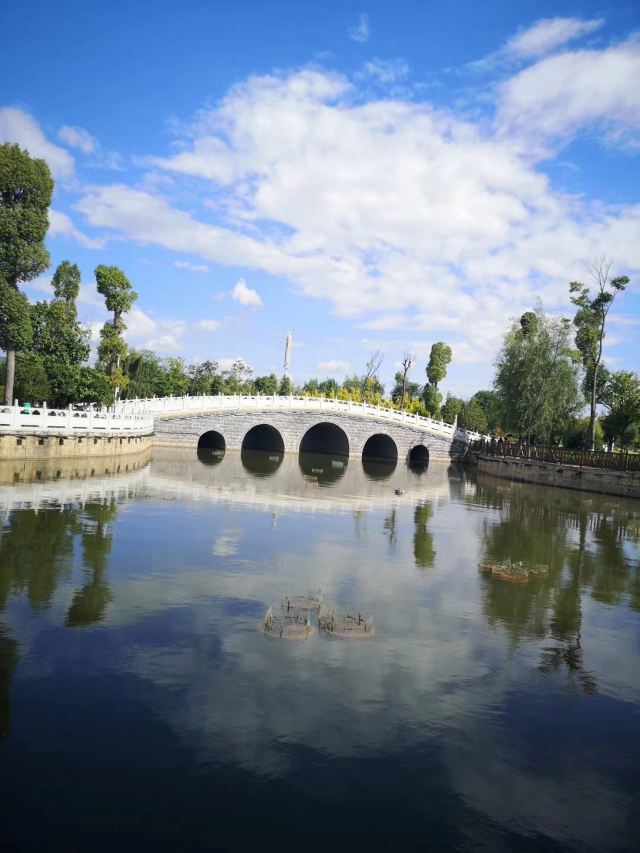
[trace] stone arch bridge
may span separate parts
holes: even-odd
[[[311,452],[425,463],[432,459],[450,460],[460,458],[470,441],[482,436],[439,421],[376,406],[324,398],[264,396],[212,396],[123,401],[119,406],[123,414],[154,413],[155,444],[216,450],[264,450],[275,453]]]

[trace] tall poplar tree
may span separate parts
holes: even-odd
[[[113,320],[105,323],[100,333],[101,339],[98,349],[98,358],[108,375],[117,400],[121,389],[129,382],[123,371],[121,365],[128,349],[123,337],[126,326],[123,317],[131,308],[138,296],[123,271],[115,266],[98,265],[95,271],[98,292],[104,296],[107,310],[113,313]]]
[[[590,414],[587,441],[588,449],[593,450],[595,445],[595,432],[596,410],[598,399],[598,374],[601,361],[607,316],[617,294],[625,289],[629,282],[628,276],[610,277],[612,262],[603,256],[592,267],[590,275],[595,288],[593,297],[589,288],[577,281],[570,283],[571,301],[578,309],[573,322],[576,327],[575,343],[581,353],[589,384],[588,395]]]
[[[28,301],[19,289],[20,282],[30,281],[46,270],[49,265],[49,254],[43,242],[49,225],[48,216],[54,185],[48,166],[44,160],[33,158],[16,144],[0,144],[0,345],[7,353],[5,400],[10,405],[12,401],[15,377],[16,351],[29,345],[31,339]]]

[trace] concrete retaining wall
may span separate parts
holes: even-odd
[[[517,481],[620,496],[640,498],[640,472],[620,472],[591,468],[584,468],[522,459],[500,458],[479,455],[478,460],[478,471],[490,475]]]
[[[422,430],[402,425],[390,424],[389,421],[358,417],[351,417],[319,412],[281,412],[267,411],[245,412],[219,412],[167,417],[156,417],[154,443],[163,446],[174,445],[196,447],[200,436],[209,431],[217,431],[225,438],[226,449],[241,449],[244,437],[250,429],[257,425],[268,424],[278,430],[283,439],[285,452],[298,453],[303,436],[312,427],[321,423],[331,423],[337,425],[346,433],[349,443],[349,456],[360,457],[366,441],[374,434],[380,433],[390,436],[398,447],[398,460],[406,460],[412,448],[422,444],[428,448],[430,459],[450,460],[460,458],[466,447],[462,442],[431,435]]]
[[[101,457],[141,452],[151,447],[153,435],[141,436],[92,435],[62,434],[53,435],[49,432],[40,434],[36,433],[22,434],[0,434],[0,460],[45,460],[94,457]]]

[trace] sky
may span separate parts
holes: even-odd
[[[78,313],[95,336],[107,316],[92,273],[98,263],[121,266],[140,296],[128,318],[127,342],[188,361],[214,359],[224,366],[241,357],[259,374],[282,371],[285,334],[293,330],[292,378],[301,383],[310,377],[361,373],[372,350],[384,351],[381,378],[389,388],[406,350],[417,356],[411,379],[422,383],[431,343],[442,339],[451,345],[454,358],[442,390],[464,396],[491,385],[497,351],[511,320],[540,303],[551,314],[571,316],[569,281],[589,281],[589,269],[602,254],[613,260],[612,273],[632,277],[612,311],[604,358],[612,370],[640,368],[640,1],[615,2],[408,2],[202,0],[90,3],[61,0],[1,6],[0,141],[15,142],[49,163],[56,182],[47,240],[52,267],[24,288],[32,300],[46,298],[55,265],[67,258],[83,271]]]

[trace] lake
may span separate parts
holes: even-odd
[[[155,450],[153,458],[122,457],[116,462],[3,465],[0,475],[0,797],[2,850],[201,850],[227,848],[297,849],[359,844],[438,850],[613,851],[640,850],[640,502],[479,478],[474,468],[436,464],[420,470],[321,456],[296,456]],[[358,612],[373,617],[373,636],[342,640],[314,629],[306,639],[286,641],[264,635],[263,622],[267,607],[314,589],[322,589],[323,612]],[[509,559],[547,565],[548,574],[515,584],[479,571],[478,563]]]

